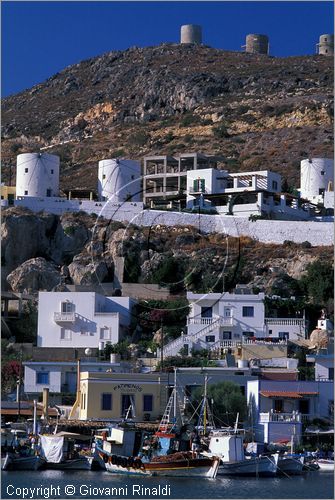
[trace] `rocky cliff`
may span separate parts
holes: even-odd
[[[133,48],[120,52],[111,52],[66,68],[39,85],[3,100],[2,110],[3,164],[3,181],[14,180],[16,154],[41,149],[61,156],[61,188],[96,188],[97,161],[104,158],[121,156],[141,159],[146,154],[177,153],[183,151],[196,151],[222,154],[226,158],[222,166],[232,171],[246,171],[256,169],[270,169],[280,172],[292,187],[298,185],[300,159],[313,156],[332,156],[333,146],[332,124],[333,62],[330,57],[308,56],[280,58],[219,50],[204,46],[194,46],[166,44],[157,47]]]
[[[124,281],[144,283],[154,282],[171,287],[178,292],[186,289],[196,291],[231,289],[239,282],[272,294],[280,291],[287,296],[295,295],[296,281],[303,276],[309,263],[319,259],[331,263],[333,256],[332,247],[313,247],[309,244],[294,244],[289,242],[283,245],[263,244],[245,237],[235,238],[217,234],[202,235],[194,227],[171,227],[159,226],[148,228],[140,228],[131,225],[126,228],[120,223],[93,217],[83,213],[57,215],[36,214],[17,208],[9,208],[3,213],[1,230],[2,240],[2,267],[3,289],[10,288],[15,291],[61,290],[66,284],[89,285],[113,281],[115,264],[124,261]]]

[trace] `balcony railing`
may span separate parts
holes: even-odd
[[[215,322],[219,319],[219,317],[215,316],[216,317],[204,318],[198,317],[188,318],[188,324],[191,325],[209,325]],[[220,326],[228,325],[232,325],[233,323],[233,318],[231,317],[224,317],[220,319]]]
[[[65,313],[61,312],[54,312],[54,321],[57,322],[61,322],[74,323],[75,321],[75,313],[73,312],[69,312]]]
[[[265,413],[260,413],[259,420],[261,423],[272,422],[285,423],[296,422],[300,422],[302,421],[302,417],[301,413],[297,412],[287,413],[280,413],[269,412]]]
[[[270,325],[281,325],[286,326],[290,325],[297,326],[304,326],[305,322],[306,321],[302,318],[265,318],[265,324]]]

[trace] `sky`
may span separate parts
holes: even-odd
[[[149,1],[120,2],[114,1],[101,2],[97,1],[24,1],[20,2],[3,0],[1,4],[2,80],[1,90],[3,97],[19,92],[45,80],[67,66],[112,50],[124,50],[133,46],[143,47],[158,45],[166,42],[179,43],[181,24],[198,24],[202,26],[204,44],[220,49],[241,51],[248,33],[268,34],[270,41],[270,54],[279,57],[284,56],[314,54],[320,34],[333,33],[334,6],[332,1],[214,1],[175,1],[171,2]]]

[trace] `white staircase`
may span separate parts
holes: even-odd
[[[165,345],[163,348],[163,356],[171,356],[176,355],[183,347],[185,343],[189,344],[190,342],[194,343],[200,338],[206,335],[211,332],[218,327],[225,324],[223,318],[217,316],[217,318],[200,330],[192,334],[187,335],[183,335]],[[157,352],[157,357],[160,357],[160,349]]]

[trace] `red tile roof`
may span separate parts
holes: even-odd
[[[265,397],[277,397],[295,399],[301,399],[305,396],[313,396],[318,394],[318,392],[306,391],[268,391],[264,390],[260,392],[260,394]]]

